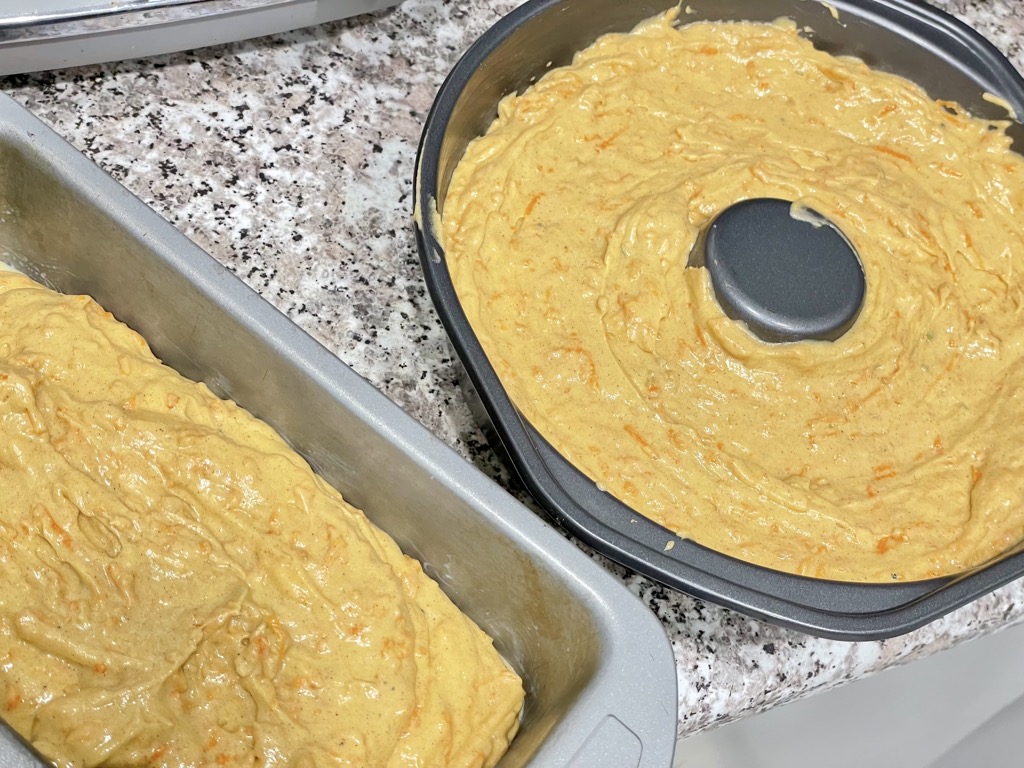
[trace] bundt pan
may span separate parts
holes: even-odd
[[[639,22],[672,7],[670,0],[531,0],[494,24],[463,56],[440,89],[422,134],[417,165],[416,232],[425,276],[437,310],[468,373],[484,426],[492,431],[526,486],[557,523],[599,552],[663,584],[758,618],[821,636],[847,640],[879,639],[908,632],[1024,574],[1024,546],[1018,546],[994,561],[954,577],[894,584],[868,584],[830,581],[786,574],[738,560],[686,540],[665,551],[667,529],[639,516],[571,465],[536,432],[511,403],[466,319],[452,284],[436,224],[454,168],[471,140],[487,130],[502,96],[524,89],[550,67],[569,63],[573,54],[604,33],[629,30]],[[1024,79],[989,42],[953,17],[916,0],[835,0],[828,4],[803,0],[689,0],[686,19],[770,21],[786,16],[808,30],[815,45],[833,54],[858,56],[871,66],[914,80],[934,98],[958,102],[979,117],[1006,119],[1006,109],[993,103],[992,95],[1003,99],[1017,115],[1024,115]],[[1024,128],[1018,124],[1010,127],[1017,152],[1024,146]]]

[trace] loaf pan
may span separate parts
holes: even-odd
[[[440,89],[422,134],[417,165],[417,234],[422,264],[433,301],[467,372],[482,420],[531,492],[556,521],[597,551],[663,584],[761,619],[821,636],[847,640],[879,639],[908,632],[1024,574],[1024,555],[1015,550],[991,563],[956,577],[895,584],[859,584],[801,577],[746,563],[684,539],[666,552],[665,541],[675,536],[602,491],[551,447],[512,405],[465,317],[452,285],[433,212],[440,214],[454,168],[472,139],[484,133],[497,114],[497,102],[507,94],[523,90],[552,66],[568,65],[573,55],[604,33],[628,31],[641,21],[676,5],[668,0],[531,0],[494,24],[462,57]],[[1024,80],[993,46],[964,24],[926,4],[909,0],[835,0],[829,4],[805,0],[688,0],[683,21],[718,20],[772,21],[787,16],[819,47],[835,55],[854,55],[875,68],[889,71],[918,82],[932,97],[956,101],[978,116],[1005,120],[1008,112],[990,97],[1001,97],[1017,115],[1024,115]],[[1018,152],[1024,145],[1024,130],[1018,123],[1010,128]]]
[[[670,766],[675,742],[677,704],[674,660],[662,625],[620,583],[436,438],[243,283],[8,97],[0,95],[0,258],[63,292],[88,294],[145,337],[160,358],[186,376],[203,382],[275,427],[316,470],[393,537],[496,642],[496,647],[524,678],[527,696],[521,729],[502,765],[508,768],[579,765],[610,768]],[[0,726],[0,764],[7,768],[42,765],[11,732]]]

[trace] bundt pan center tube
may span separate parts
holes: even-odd
[[[847,640],[879,639],[908,632],[1024,574],[1024,557],[1018,546],[992,562],[952,577],[891,583],[844,582],[793,575],[745,562],[683,539],[643,517],[607,493],[565,459],[523,418],[506,393],[467,319],[453,286],[438,228],[452,174],[470,142],[488,129],[503,96],[524,90],[552,68],[564,65],[604,33],[628,31],[640,22],[674,7],[670,2],[621,3],[614,0],[531,0],[496,23],[463,56],[440,89],[424,128],[417,163],[416,232],[429,292],[483,407],[480,414],[530,491],[558,523],[601,553],[661,583],[761,619],[818,635]],[[921,86],[932,98],[957,102],[978,118],[1005,121],[1008,107],[1017,115],[1024,115],[1024,79],[990,43],[954,18],[924,3],[907,0],[840,0],[827,4],[802,0],[693,0],[680,15],[682,23],[705,20],[769,22],[788,17],[820,49],[837,56],[854,55],[873,68],[902,76]],[[1007,129],[1017,152],[1024,146],[1024,129],[1018,123]]]

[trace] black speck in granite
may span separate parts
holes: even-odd
[[[491,448],[470,413],[459,384],[464,374],[426,293],[411,228],[414,154],[424,118],[443,77],[471,42],[517,3],[506,0],[406,0],[395,8],[341,22],[240,43],[135,61],[6,78],[3,86],[12,95],[449,444],[540,515],[539,508]],[[677,659],[680,735],[695,733],[914,659],[1024,619],[1024,585],[1015,583],[907,636],[876,643],[845,643],[819,639],[759,622],[654,584],[579,545],[651,608],[665,626]],[[933,0],[935,4],[975,26],[1024,70],[1024,4],[1014,0]]]

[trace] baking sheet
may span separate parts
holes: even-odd
[[[86,17],[147,10],[170,6],[179,6],[202,3],[206,0],[9,0],[0,6],[0,28],[37,23],[64,21]]]
[[[0,3],[0,75],[16,74],[138,58],[228,43],[298,29],[376,11],[393,5],[399,0],[41,0],[11,0]]]

